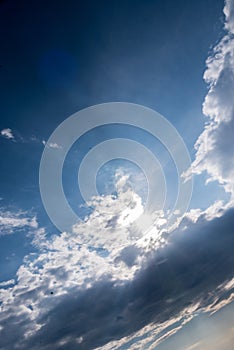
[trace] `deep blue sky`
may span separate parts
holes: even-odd
[[[94,104],[112,101],[127,101],[142,104],[157,110],[175,125],[191,151],[195,140],[202,128],[203,122],[201,107],[206,88],[202,78],[208,51],[221,34],[222,25],[221,17],[223,1],[170,1],[122,1],[54,2],[6,1],[1,4],[0,18],[1,38],[1,100],[0,104],[1,122],[1,129],[9,127],[25,140],[20,147],[1,139],[1,157],[5,159],[1,175],[2,191],[1,196],[13,202],[20,191],[20,200],[25,201],[30,191],[38,186],[37,172],[42,149],[39,144],[33,144],[29,142],[34,135],[38,140],[47,139],[56,126],[67,117],[78,110]],[[14,171],[16,163],[21,165]]]
[[[11,128],[17,139],[17,143],[1,138],[0,156],[3,160],[1,172],[1,203],[3,207],[35,211],[42,225],[49,223],[41,203],[38,187],[38,172],[40,159],[43,148],[42,140],[46,140],[59,123],[76,111],[94,104],[113,101],[125,101],[142,104],[155,109],[171,121],[182,135],[192,155],[194,142],[202,129],[204,121],[201,111],[202,102],[207,89],[202,78],[205,67],[205,61],[209,50],[222,33],[222,13],[223,1],[204,0],[200,1],[132,1],[68,1],[35,1],[2,1],[0,9],[1,52],[0,89],[0,129]],[[12,251],[18,250],[18,255],[23,256],[24,252],[21,233],[18,238],[2,237],[2,260]]]

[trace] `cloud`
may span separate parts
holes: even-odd
[[[56,143],[48,143],[44,140],[43,139],[42,144],[45,146],[51,148],[57,149],[61,149],[61,146]]]
[[[31,217],[27,216],[26,217],[27,213],[19,211],[18,212],[14,212],[2,209],[0,211],[0,236],[1,236],[14,233],[15,230],[19,230],[25,228],[37,229],[38,225],[36,217]]]
[[[224,9],[224,13],[226,17],[227,20],[225,26],[227,30],[233,33],[234,33],[234,4],[233,0],[226,0],[226,4]]]
[[[0,320],[2,326],[1,341],[3,349],[63,349],[93,349],[99,347],[103,349],[121,349],[120,344],[125,348],[134,349],[150,348],[149,344],[153,341],[154,345],[165,339],[178,330],[198,312],[205,310],[211,312],[231,301],[231,297],[234,260],[233,252],[234,238],[233,234],[234,216],[234,209],[230,209],[220,217],[207,220],[203,215],[194,222],[186,219],[186,229],[182,224],[168,238],[168,244],[155,250],[146,251],[138,246],[134,249],[116,249],[107,256],[100,250],[81,244],[79,233],[63,233],[42,244],[42,253],[27,256],[24,263],[17,272],[16,284],[11,288],[2,290],[2,310]],[[90,229],[87,223],[86,230]]]
[[[212,54],[207,60],[207,67],[203,77],[209,86],[208,94],[206,96],[203,106],[203,112],[208,118],[206,125],[203,132],[199,137],[195,145],[196,151],[196,156],[190,171],[195,174],[200,174],[203,172],[207,172],[209,176],[209,181],[217,181],[222,184],[227,192],[234,193],[233,181],[234,173],[234,163],[233,159],[234,149],[233,137],[234,131],[234,106],[233,102],[234,80],[234,0],[227,0],[224,10],[226,20],[225,25],[226,31],[225,35],[214,48]]]
[[[124,218],[119,210],[125,201],[137,203],[133,208],[141,209],[141,202],[134,192],[128,189],[114,199],[115,203],[113,208],[113,199],[110,195],[94,199],[94,210],[84,221],[76,225],[71,233],[64,232],[47,240],[43,230],[36,238],[36,244],[41,251],[25,257],[24,262],[18,270],[13,287],[7,280],[0,288],[0,302],[1,306],[0,323],[0,348],[7,350],[56,350],[63,349],[72,350],[79,349],[87,350],[96,348],[104,350],[117,349],[152,349],[179,330],[199,313],[204,312],[210,314],[216,312],[233,301],[234,295],[233,275],[234,257],[233,253],[234,239],[233,231],[234,221],[234,209],[227,205],[224,209],[222,202],[218,202],[203,212],[198,210],[187,213],[181,223],[170,233],[157,228],[151,232],[151,238],[144,237],[136,243],[128,239],[133,232],[123,225]],[[209,119],[205,129],[196,143],[197,153],[191,171],[197,174],[207,170],[211,180],[217,180],[225,186],[226,191],[232,191],[234,165],[232,164],[233,148],[232,142],[234,113],[234,108],[230,102],[233,91],[233,5],[233,1],[227,1],[225,8],[227,34],[216,47],[212,56],[207,61],[207,69],[204,76],[210,87],[203,108]],[[15,216],[15,220],[4,221],[11,227],[23,227],[32,221],[16,221],[24,218]],[[134,213],[126,213],[128,218]],[[107,210],[112,206],[112,212]]]
[[[108,250],[108,251],[125,246],[136,240],[136,228],[134,224],[135,220],[140,217],[144,210],[141,199],[132,189],[126,186],[126,181],[123,181],[121,187],[118,188],[118,192],[114,195],[99,196],[95,197],[89,202],[87,204],[95,210],[89,215],[88,219],[73,226],[73,232],[80,237],[82,243],[96,247],[100,247]]]
[[[15,284],[15,280],[13,279],[10,280],[1,282],[0,283],[0,288],[8,286],[13,285]]]
[[[1,130],[1,135],[6,138],[9,139],[13,140],[15,139],[12,131],[10,128],[6,128],[6,129]]]
[[[15,135],[12,130],[13,129],[7,128],[0,130],[0,132],[1,136],[7,139],[18,142],[23,143],[42,143],[44,146],[55,149],[61,149],[61,146],[56,143],[48,143],[44,140],[41,141],[38,137],[34,136],[29,137],[25,137],[21,135],[17,132]]]
[[[186,350],[194,350],[199,348],[201,344],[201,342],[198,342],[194,344],[193,345],[188,347]]]
[[[234,327],[233,329],[234,319],[234,302],[227,307],[224,307],[214,314],[210,316],[208,313],[197,315],[197,317],[192,320],[192,322],[182,329],[178,334],[159,346],[158,350],[176,349],[183,350],[221,350],[219,349],[232,350],[233,348],[233,335]]]

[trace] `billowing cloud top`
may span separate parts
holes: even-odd
[[[121,344],[126,346],[131,339],[137,341],[140,333],[148,329],[145,343],[159,340],[163,333],[170,334],[169,330],[174,323],[181,326],[198,310],[213,311],[229,302],[231,297],[234,260],[232,248],[234,244],[233,227],[234,210],[230,209],[222,216],[209,221],[202,216],[194,224],[187,218],[169,237],[168,244],[156,250],[147,250],[139,246],[129,246],[114,252],[107,257],[99,250],[95,251],[86,246],[78,245],[76,236],[64,233],[53,238],[51,242],[43,245],[41,254],[28,256],[18,272],[14,287],[10,282],[4,285],[1,294],[2,307],[1,318],[1,345],[5,349],[77,349],[78,344],[80,349],[93,349],[99,347],[120,349]],[[123,339],[118,343],[114,343],[118,339]]]
[[[197,151],[196,156],[191,169],[193,173],[198,174],[204,172],[208,172],[211,181],[217,180],[219,183],[224,185],[227,192],[233,193],[234,161],[233,163],[234,145],[233,141],[234,129],[234,106],[233,102],[234,80],[234,40],[233,36],[234,32],[234,1],[228,0],[225,5],[224,12],[226,16],[225,28],[228,30],[226,34],[215,47],[212,54],[207,60],[207,68],[204,74],[204,79],[209,85],[209,90],[203,105],[203,112],[208,118],[206,126],[203,132],[198,139],[195,146]]]

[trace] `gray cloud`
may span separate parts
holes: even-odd
[[[20,343],[22,331],[26,331],[29,326],[22,316],[9,316],[7,322],[9,327],[2,329],[1,340],[3,349],[65,349],[93,349],[99,346],[103,346],[110,341],[120,339],[137,331],[151,322],[160,324],[174,317],[184,309],[198,303],[200,308],[209,307],[218,297],[222,300],[228,298],[229,292],[219,288],[221,284],[232,279],[234,272],[234,258],[233,254],[234,238],[233,232],[234,220],[234,208],[221,217],[208,221],[201,217],[196,223],[186,222],[187,229],[183,229],[183,225],[171,234],[168,245],[155,252],[149,253],[147,261],[137,273],[132,281],[127,281],[120,284],[109,276],[104,277],[89,288],[71,288],[68,294],[56,296],[56,289],[52,297],[54,306],[47,312],[42,312],[37,319],[37,323],[42,325],[41,329],[33,332],[32,336]]]

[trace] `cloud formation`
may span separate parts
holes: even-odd
[[[55,149],[61,149],[61,146],[56,143],[48,143],[44,140],[40,140],[38,137],[32,136],[30,138],[23,136],[19,133],[13,133],[12,129],[8,128],[7,128],[0,130],[0,135],[5,138],[15,142],[26,143],[38,143],[38,144],[42,143],[44,146]]]
[[[57,350],[62,349],[73,350],[77,349],[90,350],[96,348],[104,350],[117,349],[154,349],[156,345],[178,331],[198,313],[202,311],[213,313],[232,301],[234,288],[234,263],[233,246],[234,208],[222,209],[222,203],[216,203],[205,212],[197,211],[190,212],[173,232],[159,231],[155,229],[150,238],[146,237],[135,244],[127,239],[127,228],[116,229],[120,216],[106,211],[113,199],[109,196],[104,196],[97,201],[94,212],[83,222],[75,226],[72,233],[64,232],[48,240],[39,235],[34,241],[41,251],[25,257],[24,262],[18,270],[15,281],[5,281],[0,286],[0,349],[9,350]],[[191,170],[197,174],[207,170],[211,180],[217,180],[224,185],[227,191],[232,192],[234,166],[232,161],[233,151],[232,139],[234,124],[234,110],[231,101],[233,89],[233,1],[226,1],[225,11],[227,33],[214,50],[214,54],[208,59],[205,80],[211,85],[204,104],[204,112],[209,119],[205,129],[196,144],[197,154]],[[9,220],[3,219],[4,225],[8,224],[10,228],[35,225],[29,220],[16,217]],[[119,206],[118,200],[133,199],[141,209],[141,204],[130,190],[118,198],[115,207]]]
[[[29,228],[33,229],[37,229],[38,225],[36,217],[29,216],[28,213],[23,212],[19,211],[18,212],[14,212],[7,210],[1,209],[0,212],[0,236],[4,235],[11,234],[16,230],[18,229],[19,230],[25,228],[29,229]]]
[[[74,234],[62,234],[53,238],[47,245],[42,243],[42,252],[37,256],[28,256],[18,272],[16,286],[2,290],[1,335],[1,346],[5,349],[63,349],[93,349],[98,347],[108,349],[121,349],[120,344],[130,349],[131,341],[138,342],[151,343],[153,338],[155,346],[160,338],[164,339],[175,332],[197,312],[204,309],[210,311],[229,302],[231,297],[234,260],[232,248],[234,244],[233,227],[234,209],[230,209],[223,216],[209,221],[202,216],[193,224],[189,219],[168,237],[168,244],[156,250],[152,249],[146,252],[144,248],[133,246],[132,249],[136,256],[145,258],[138,260],[132,259],[132,263],[126,262],[122,250],[116,251],[106,257],[102,250],[93,250],[78,243],[79,238]],[[144,329],[144,340],[139,338],[143,337],[142,329]]]
[[[234,0],[227,0],[225,6],[224,11],[226,18],[225,25],[226,31],[225,35],[214,48],[212,54],[207,60],[207,67],[203,77],[209,86],[209,90],[203,105],[203,112],[208,118],[205,128],[195,144],[196,152],[196,157],[190,170],[195,174],[201,174],[203,171],[208,173],[210,181],[217,181],[222,184],[227,192],[234,193],[233,181],[234,173],[234,164],[233,160],[234,148],[233,138],[234,130],[234,106],[233,102],[234,80]]]

